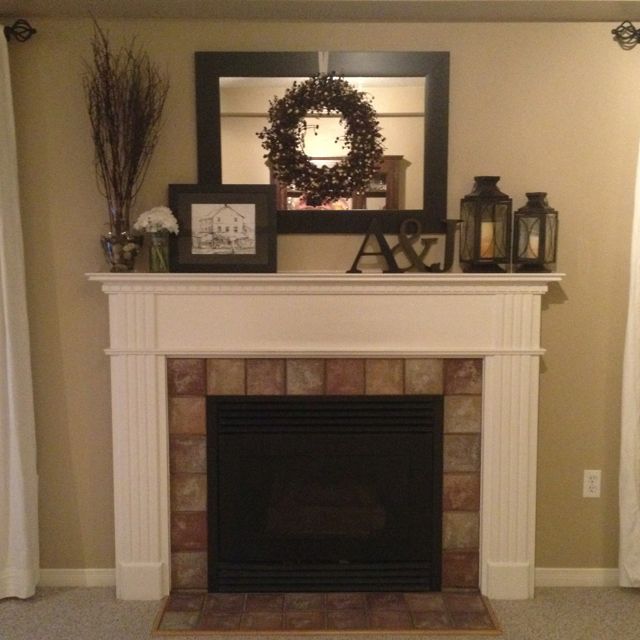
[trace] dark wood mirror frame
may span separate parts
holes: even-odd
[[[373,216],[380,221],[382,230],[387,233],[397,233],[401,222],[408,218],[420,219],[423,233],[445,233],[447,194],[449,85],[449,52],[330,52],[328,70],[349,77],[424,77],[426,89],[423,194],[423,210],[349,211],[278,211],[278,232],[309,234],[366,233]],[[220,77],[308,77],[318,72],[318,52],[195,52],[198,161],[198,180],[200,184],[214,185],[222,183],[221,133],[220,126]]]

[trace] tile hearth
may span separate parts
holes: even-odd
[[[172,635],[178,633],[242,632],[252,631],[285,633],[310,632],[411,632],[428,633],[479,632],[490,635],[501,633],[500,627],[488,602],[475,591],[435,593],[241,593],[210,594],[191,592],[173,592],[168,599],[154,629],[154,635]]]

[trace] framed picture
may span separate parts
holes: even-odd
[[[168,186],[170,207],[178,220],[180,230],[178,235],[170,237],[170,271],[175,272],[275,272],[277,267],[276,191],[274,185],[193,185],[173,184]]]

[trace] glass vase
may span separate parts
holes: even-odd
[[[169,236],[167,231],[159,231],[150,234],[149,264],[151,272],[160,273],[169,272]]]
[[[132,234],[126,231],[119,234],[110,231],[101,235],[101,243],[105,256],[106,260],[111,272],[130,272],[134,270],[135,260],[142,246],[142,236]]]

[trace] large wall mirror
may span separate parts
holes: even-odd
[[[257,135],[268,123],[267,112],[270,100],[283,95],[296,79],[304,80],[324,68],[344,77],[371,97],[385,137],[385,155],[379,173],[372,178],[369,190],[340,203],[341,209],[308,209],[293,186],[278,185],[278,232],[283,233],[365,233],[374,215],[385,232],[396,233],[405,218],[419,218],[424,233],[443,233],[446,215],[449,81],[449,54],[445,52],[329,52],[197,52],[196,57],[196,83],[198,158],[198,179],[201,184],[263,184],[275,180],[264,158],[264,150]],[[307,118],[309,134],[305,140],[305,152],[315,163],[337,162],[344,151],[336,141],[341,129],[338,117]]]

